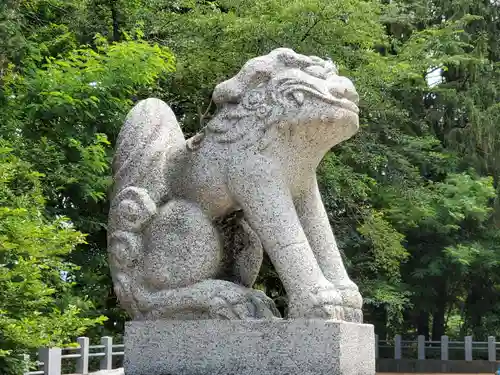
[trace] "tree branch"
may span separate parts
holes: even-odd
[[[311,32],[314,28],[321,20],[319,18],[314,21],[314,22],[309,28],[301,39],[300,42],[302,42],[309,36]]]

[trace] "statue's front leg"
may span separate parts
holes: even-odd
[[[337,289],[325,277],[313,253],[296,212],[291,194],[279,171],[272,163],[263,157],[257,158],[248,158],[249,162],[238,165],[229,171],[229,187],[234,197],[245,213],[245,217],[249,224],[259,237],[265,250],[269,256],[286,290],[289,300],[288,318],[308,317],[312,318],[316,317],[342,319],[341,297]]]
[[[345,315],[347,320],[358,321],[362,321],[362,298],[355,283],[349,278],[342,259],[324,207],[315,177],[312,178],[308,187],[295,201],[295,205],[303,228],[316,258],[326,278],[331,282],[341,291],[342,299],[342,304],[345,308]]]

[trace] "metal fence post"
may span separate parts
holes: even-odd
[[[445,335],[441,336],[441,360],[443,360],[447,361],[449,358],[448,354],[449,352],[449,337]]]
[[[77,360],[76,367],[76,372],[79,374],[84,374],[84,375],[88,374],[89,368],[89,338],[87,337],[81,337],[77,338],[77,340],[78,345],[79,343],[80,348],[79,352],[80,356]]]
[[[465,358],[466,361],[472,361],[472,336],[466,336],[464,340]]]
[[[39,360],[44,363],[43,366],[44,375],[61,375],[61,348],[41,348],[39,351]]]
[[[496,360],[496,338],[493,336],[489,336],[488,339],[488,361],[493,362],[497,361]]]
[[[23,369],[23,374],[30,371],[30,356],[28,354],[24,354],[22,355]]]
[[[401,356],[402,350],[402,339],[401,335],[396,335],[394,341],[394,359],[401,359],[402,355]]]
[[[112,368],[112,352],[113,348],[112,347],[113,343],[112,341],[112,337],[106,336],[101,338],[101,343],[104,347],[104,358],[103,356],[100,362],[100,370],[111,370]]]
[[[425,358],[425,336],[421,335],[419,335],[418,338],[418,360],[424,360]]]

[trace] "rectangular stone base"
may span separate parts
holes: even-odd
[[[204,320],[200,321],[162,321],[128,322],[125,331],[125,375],[375,375],[375,366],[374,330],[372,325],[320,320],[235,321],[219,320]]]

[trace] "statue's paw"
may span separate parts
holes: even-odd
[[[209,303],[210,309],[210,315],[219,319],[240,320],[271,319],[280,317],[279,311],[276,308],[274,302],[261,291],[247,288],[233,283],[227,282],[224,288],[220,288],[212,297]]]
[[[342,306],[349,308],[354,309],[360,310],[362,307],[363,301],[362,297],[357,288],[357,287],[353,288],[340,288],[340,292],[342,299]]]
[[[138,283],[134,285],[134,289],[130,291],[129,296],[130,294],[131,304],[133,309],[140,315],[145,315],[145,316],[149,314],[153,306],[152,306],[150,294],[142,284]]]
[[[350,308],[348,307],[343,307],[344,318],[343,320],[348,322],[359,323],[363,323],[363,313],[361,309]]]
[[[247,297],[251,302],[255,309],[253,314],[260,319],[266,319],[281,318],[281,315],[275,304],[273,300],[269,297],[262,291],[254,289],[249,289],[248,292]]]
[[[295,297],[290,299],[288,314],[288,317],[292,319],[297,318],[317,318],[339,320],[344,320],[344,310],[342,306],[342,297],[339,291],[330,283],[325,283],[306,293],[302,293]]]
[[[335,284],[339,291],[342,298],[342,302],[341,303],[343,311],[344,318],[342,319],[348,322],[361,323],[363,322],[363,315],[362,308],[363,300],[358,288],[355,283],[350,282],[343,284],[344,283]]]

